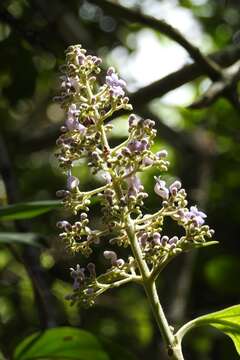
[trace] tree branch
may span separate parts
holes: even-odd
[[[238,61],[229,68],[223,71],[223,78],[218,81],[213,82],[206,91],[200,98],[189,106],[190,109],[199,109],[204,108],[214,103],[218,99],[222,96],[227,98],[238,111],[240,110],[240,105],[237,86],[238,82],[240,78],[240,61]]]
[[[157,97],[161,97],[169,92],[174,90],[183,85],[194,80],[202,75],[206,74],[198,63],[193,63],[195,64],[186,65],[180,69],[150,84],[138,90],[134,93],[130,94],[131,102],[134,105],[139,104],[146,103]],[[210,54],[208,57],[212,59],[222,67],[227,67],[233,64],[240,59],[240,45],[236,46],[230,46],[223,50]]]
[[[139,109],[142,116],[146,111],[146,107],[147,103],[155,98],[160,97],[195,79],[204,74],[204,72],[200,66],[196,63],[188,65],[146,86],[129,95],[131,104],[135,107]],[[24,132],[23,136],[17,134],[13,134],[12,139],[12,143],[22,148],[22,151],[37,151],[52,145],[55,141],[59,132],[59,125],[51,125],[51,126],[38,135],[26,137],[26,133]],[[237,61],[240,57],[240,46],[229,46],[224,50],[208,55],[223,67],[228,67]],[[157,125],[159,128],[163,137],[172,144],[173,141],[176,147],[176,143],[189,145],[189,141],[191,143],[191,137],[187,136],[187,140],[184,134],[182,138],[181,136],[182,132],[178,132],[172,129],[158,120]]]
[[[123,19],[124,20],[137,22],[147,26],[160,32],[176,42],[184,48],[188,52],[192,59],[196,61],[203,69],[213,81],[219,79],[221,76],[221,69],[219,65],[215,63],[213,59],[207,57],[202,54],[198,47],[195,46],[184,37],[179,31],[163,20],[158,19],[141,13],[112,2],[105,0],[91,0],[89,1],[96,4],[102,8],[112,16]]]
[[[240,109],[240,105],[236,86],[229,84],[229,75],[223,71],[217,62],[215,62],[213,58],[204,55],[200,50],[200,49],[187,40],[179,31],[164,21],[141,13],[132,9],[129,9],[125,7],[107,0],[89,0],[98,5],[106,11],[118,19],[137,22],[150,27],[162,33],[175,41],[185,49],[196,63],[197,63],[213,82],[213,92],[211,88],[209,97],[208,94],[202,99],[193,104],[192,108],[196,108],[210,104],[221,96],[223,96],[228,99],[231,104],[238,110]]]

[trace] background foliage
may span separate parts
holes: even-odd
[[[113,360],[124,350],[124,359],[159,359],[161,355],[159,333],[155,326],[144,295],[138,287],[124,287],[103,296],[94,308],[87,310],[69,306],[63,297],[72,289],[68,267],[84,261],[80,256],[74,258],[66,254],[58,239],[55,224],[64,214],[55,197],[55,191],[64,187],[65,180],[59,172],[53,153],[60,126],[64,120],[63,112],[51,99],[58,91],[58,67],[64,60],[64,50],[69,44],[80,43],[91,52],[103,57],[103,64],[114,64],[129,83],[129,95],[137,114],[155,119],[158,130],[156,149],[164,146],[169,150],[171,165],[169,177],[179,177],[190,196],[190,201],[196,202],[208,213],[208,222],[216,232],[215,238],[221,244],[179,258],[170,265],[159,280],[160,297],[171,321],[174,326],[199,315],[239,303],[239,285],[240,264],[239,260],[240,190],[240,129],[238,101],[226,96],[198,109],[187,107],[204,92],[210,83],[209,76],[200,65],[183,67],[184,63],[192,61],[182,48],[174,43],[139,13],[153,15],[160,19],[164,17],[205,53],[218,53],[218,60],[224,67],[240,60],[239,2],[232,0],[126,0],[109,2],[104,0],[87,1],[3,0],[0,5],[0,115],[1,119],[0,156],[1,177],[0,186],[0,309],[0,348],[8,359],[18,343],[27,336],[40,329],[58,326],[74,326],[94,333]],[[230,340],[211,328],[199,328],[186,338],[184,350],[187,359],[238,359]],[[77,170],[83,189],[89,189],[101,181],[95,177],[90,177],[85,163]],[[127,134],[123,114],[113,120],[116,126],[111,141],[116,144]],[[158,209],[158,198],[150,195],[145,210]],[[142,179],[147,190],[152,191],[153,173],[149,172]],[[99,270],[105,265],[100,251],[93,256]],[[94,215],[99,216],[99,210],[96,203]],[[169,233],[175,231],[169,222]],[[165,75],[181,69],[170,77]],[[172,67],[169,72],[169,62],[173,62]]]

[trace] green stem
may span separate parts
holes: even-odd
[[[159,211],[153,214],[146,215],[138,220],[136,220],[136,224],[139,224],[147,222],[150,220],[152,220],[156,219],[161,216],[170,216],[176,214],[179,210],[180,209],[169,211],[167,211],[163,208],[162,207]]]
[[[164,342],[167,346],[168,352],[168,354],[171,359],[178,360],[184,360],[180,345],[170,329],[159,299],[157,291],[155,282],[150,282],[150,284],[146,283],[144,287],[149,301],[151,305],[154,316],[159,328],[163,338]]]
[[[109,184],[105,184],[107,185],[104,185],[101,187],[88,191],[84,192],[83,194],[88,196],[92,196],[99,193],[103,191],[109,187]]]
[[[126,231],[128,235],[131,245],[132,250],[138,265],[143,281],[143,285],[154,315],[156,321],[161,333],[163,339],[166,346],[168,350],[169,357],[173,360],[184,360],[181,350],[180,346],[177,344],[176,339],[171,330],[164,312],[159,299],[155,283],[151,278],[151,274],[145,261],[142,257],[142,252],[136,236],[135,234],[134,223],[129,214],[126,223]]]

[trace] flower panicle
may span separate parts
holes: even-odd
[[[126,84],[112,67],[108,69],[103,84],[100,80],[101,59],[96,56],[89,55],[79,44],[68,48],[66,52],[66,63],[61,68],[61,93],[55,100],[59,101],[65,112],[65,121],[58,139],[56,156],[61,169],[66,175],[66,188],[57,191],[57,196],[61,198],[65,208],[69,209],[76,218],[75,223],[64,219],[56,224],[60,231],[60,237],[70,251],[89,257],[95,246],[103,246],[103,260],[110,265],[106,272],[97,276],[94,264],[90,263],[86,269],[77,265],[76,269],[70,268],[73,279],[73,293],[68,296],[69,301],[91,306],[100,294],[108,289],[119,286],[130,281],[141,281],[141,272],[132,251],[131,242],[128,235],[129,219],[133,222],[135,234],[141,250],[141,255],[149,267],[151,273],[158,274],[165,263],[180,253],[205,244],[214,232],[205,224],[206,214],[193,205],[188,209],[187,195],[180,181],[176,180],[168,185],[161,175],[168,170],[167,150],[163,149],[155,153],[151,150],[156,136],[155,121],[148,119],[143,119],[133,113],[128,116],[128,137],[123,143],[111,148],[108,141],[113,124],[106,122],[118,110],[128,111],[132,109],[126,94]],[[154,191],[159,200],[159,211],[153,214],[146,214],[144,210],[145,200],[148,196],[141,179],[141,173],[153,167],[161,174],[155,178]],[[105,185],[85,192],[75,170],[80,161],[85,161],[92,173],[101,175]],[[168,237],[164,232],[164,222],[168,216],[183,228],[185,234],[181,237],[175,236]],[[101,207],[101,226],[97,230],[91,216],[91,205],[97,201]],[[124,247],[128,249],[128,259],[119,257],[116,252],[116,247]]]

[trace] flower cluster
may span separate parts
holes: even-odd
[[[121,79],[113,68],[109,68],[104,83],[100,84],[97,76],[100,72],[101,61],[98,57],[87,55],[80,45],[68,47],[66,55],[66,63],[62,68],[61,85],[62,93],[55,99],[60,102],[66,114],[65,125],[61,127],[61,134],[57,142],[58,149],[56,155],[63,170],[67,176],[66,189],[57,191],[57,196],[61,197],[65,206],[78,218],[73,224],[65,220],[58,222],[57,226],[61,230],[60,238],[64,240],[68,249],[89,256],[95,246],[104,246],[103,257],[109,266],[104,274],[97,276],[94,264],[89,263],[86,269],[77,265],[76,269],[71,268],[71,275],[74,279],[73,292],[67,298],[74,302],[89,306],[93,304],[98,295],[109,289],[131,281],[142,282],[142,272],[139,263],[143,261],[153,279],[158,276],[165,263],[183,251],[210,244],[206,239],[212,237],[213,232],[205,223],[206,215],[195,206],[187,207],[186,193],[178,179],[168,186],[161,176],[155,178],[154,190],[160,201],[160,210],[153,214],[146,214],[143,210],[144,201],[148,195],[145,191],[139,175],[148,168],[155,167],[160,174],[168,170],[167,151],[152,152],[152,147],[156,133],[154,121],[131,114],[128,119],[129,135],[125,141],[115,147],[110,147],[108,137],[113,125],[106,123],[118,109],[131,110],[128,98],[125,94],[126,83]],[[72,175],[72,169],[80,158],[85,158],[93,174],[101,173],[105,181],[105,185],[87,192],[82,191],[79,179]],[[102,209],[102,229],[92,229],[89,214],[92,197],[99,199]],[[166,217],[172,218],[184,231],[184,237],[173,236],[169,238],[164,232],[164,222]],[[123,246],[129,249],[128,259],[119,258],[111,246]]]

